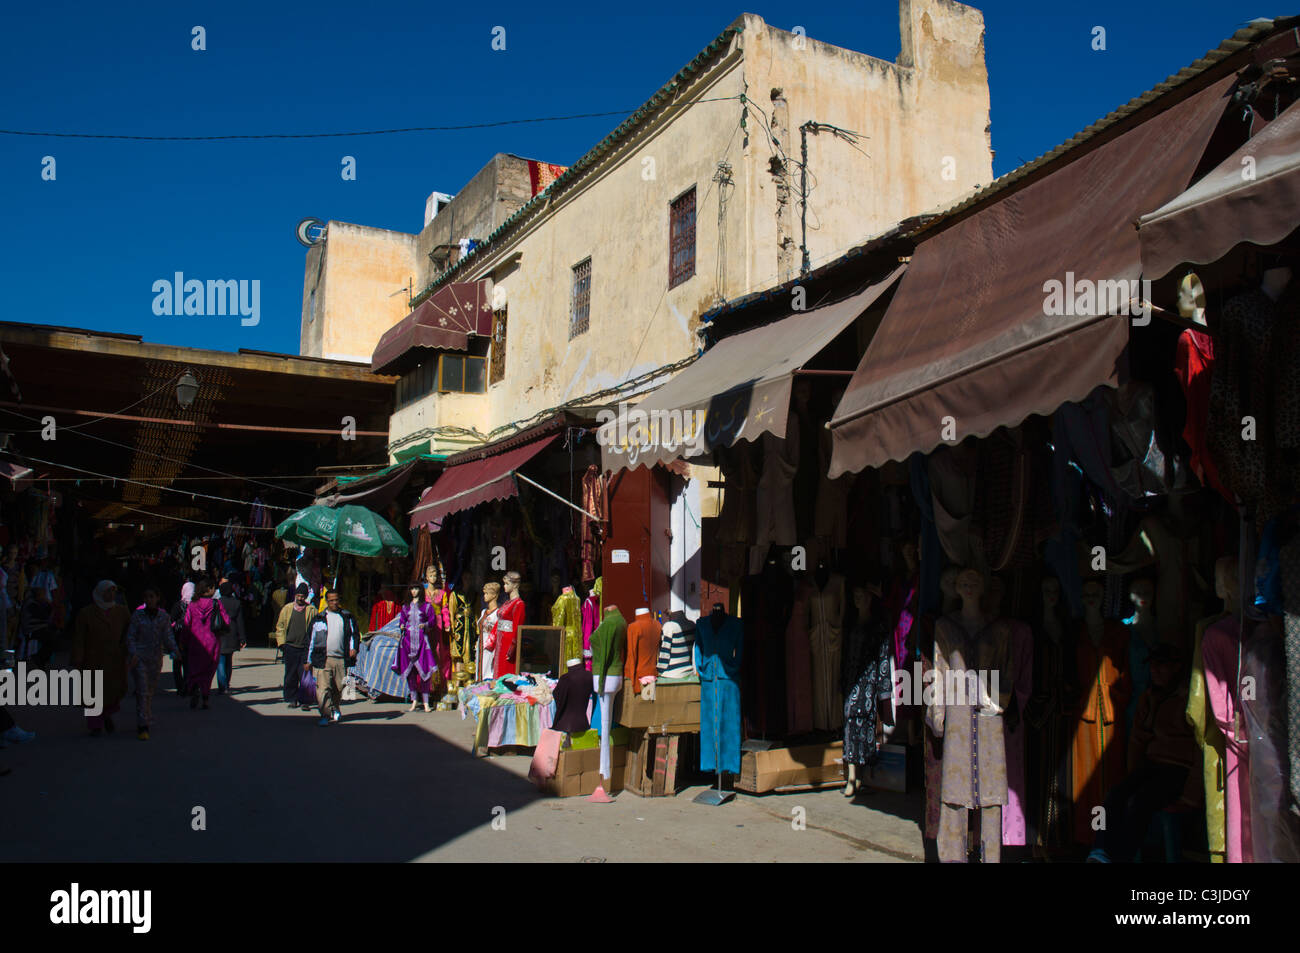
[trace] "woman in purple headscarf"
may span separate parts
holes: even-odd
[[[434,674],[437,669],[437,663],[429,638],[429,631],[433,624],[432,614],[424,598],[423,586],[419,582],[411,584],[408,591],[409,601],[402,607],[399,618],[399,643],[396,663],[392,670],[406,678],[411,698],[411,712],[416,709],[417,702],[422,702],[426,713],[430,711],[429,699]]]
[[[186,662],[187,682],[190,693],[190,708],[198,708],[201,699],[203,709],[209,708],[209,698],[212,682],[217,670],[220,653],[220,636],[212,632],[212,619],[218,612],[228,628],[231,624],[230,617],[219,601],[213,598],[214,588],[211,580],[204,579],[196,587],[197,597],[191,601],[185,612],[184,621],[187,629],[188,643]]]

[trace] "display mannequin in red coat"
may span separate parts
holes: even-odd
[[[498,610],[494,628],[496,653],[495,672],[498,677],[516,672],[515,663],[515,643],[519,628],[523,624],[525,617],[525,602],[519,594],[521,578],[519,573],[511,571],[506,573],[503,579],[503,588],[505,595],[505,600]]]

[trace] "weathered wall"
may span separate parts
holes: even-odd
[[[797,275],[801,256],[801,126],[811,121],[862,134],[855,144],[827,130],[807,133],[809,182],[806,240],[813,268],[910,216],[946,204],[992,178],[988,132],[989,100],[981,12],[947,0],[900,0],[900,63],[893,63],[770,27],[751,14],[744,17],[745,73],[750,93],[772,127],[772,137],[756,133],[746,155],[754,232],[746,271],[754,289],[780,283]],[[793,268],[780,252],[794,240]]]
[[[327,241],[308,250],[305,275],[300,351],[303,355],[369,362],[375,345],[386,330],[409,313],[407,293],[400,291],[416,273],[416,235],[333,221],[329,222]],[[311,317],[311,290],[316,289],[316,318]]]
[[[435,452],[450,453],[480,445],[481,441],[469,436],[439,435],[435,439],[423,432],[439,427],[454,426],[486,434],[493,426],[489,418],[489,400],[486,395],[446,393],[436,394],[396,411],[390,419],[390,441],[396,441],[399,436],[409,438],[393,450],[405,450],[418,442],[422,447],[422,452]],[[422,434],[417,440],[413,437],[417,434]]]

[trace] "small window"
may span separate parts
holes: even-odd
[[[573,267],[573,277],[571,301],[571,313],[569,338],[572,339],[588,330],[590,310],[592,260],[588,258]]]
[[[696,190],[693,186],[670,204],[669,288],[675,287],[695,275],[696,218]]]
[[[486,392],[487,358],[480,356],[445,354],[439,357],[439,372],[437,388],[439,392],[482,393]]]
[[[494,384],[503,380],[505,372],[507,321],[507,307],[494,312],[490,355],[489,382]]]
[[[429,361],[402,375],[398,381],[396,391],[396,407],[401,409],[419,401],[433,391],[434,377],[437,368],[436,361]]]

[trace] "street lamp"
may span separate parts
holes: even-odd
[[[178,403],[183,410],[191,407],[197,395],[199,387],[198,380],[191,371],[186,370],[179,379],[176,390]]]

